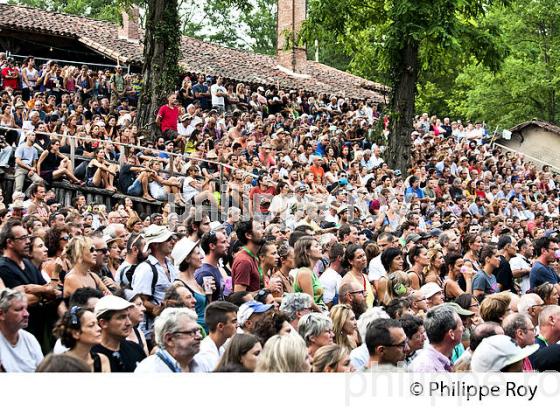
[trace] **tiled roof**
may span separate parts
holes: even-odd
[[[279,84],[282,89],[297,89],[302,88],[308,91],[323,92],[339,96],[357,98],[370,98],[379,102],[384,101],[385,87],[381,85],[313,61],[308,61],[303,67],[301,75],[294,75],[287,70],[279,68],[277,61],[274,57],[257,54],[241,50],[236,50],[184,36],[182,40],[182,58],[180,62],[185,69],[192,72],[209,74],[213,76],[220,75],[233,80],[266,85],[274,85]],[[0,28],[47,34],[75,39],[90,48],[114,60],[118,58],[125,64],[139,64],[142,60],[142,45],[118,38],[118,28],[115,24],[67,14],[50,12],[30,7],[0,4]]]

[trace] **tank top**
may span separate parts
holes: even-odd
[[[90,352],[90,354],[93,360],[93,372],[96,373],[100,373],[102,372],[102,368],[101,361],[99,354],[98,354],[94,352]]]
[[[294,292],[301,293],[304,291],[300,286],[297,278],[300,272],[304,270],[311,272],[311,276],[313,295],[313,299],[315,303],[320,306],[325,306],[323,299],[323,288],[317,276],[311,269],[307,268],[301,268],[297,271],[294,283]]]
[[[57,169],[60,164],[61,160],[58,156],[49,151],[46,157],[43,162],[41,167],[42,171],[51,171]]]
[[[69,77],[66,82],[66,90],[69,92],[73,92],[76,90],[76,86],[74,77]]]
[[[29,70],[29,68],[25,67],[24,66],[23,71],[27,76],[28,81],[31,87],[35,87],[38,77],[38,71],[35,69]],[[22,82],[22,88],[28,88],[27,84],[24,82]]]
[[[206,295],[197,292],[189,286],[181,279],[176,279],[175,282],[179,282],[183,284],[192,294],[196,301],[195,306],[195,310],[198,316],[197,320],[197,324],[203,327],[206,332],[208,331],[205,321],[205,309],[207,305],[207,299]]]

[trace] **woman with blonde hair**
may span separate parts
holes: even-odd
[[[330,312],[330,316],[333,323],[334,338],[335,344],[345,347],[350,350],[354,349],[361,343],[357,328],[357,321],[353,311],[348,305],[340,304],[333,307]]]
[[[66,254],[70,262],[73,267],[64,278],[63,297],[66,298],[70,297],[76,289],[86,287],[94,288],[101,291],[106,295],[112,294],[107,287],[98,276],[89,270],[95,265],[95,261],[97,256],[97,252],[90,238],[82,236],[76,236],[69,241],[66,250]]]
[[[439,246],[429,249],[427,255],[429,262],[425,276],[425,283],[433,282],[437,284],[441,287],[443,286],[442,273],[442,269],[445,265],[445,261],[441,250]]]
[[[411,289],[411,285],[410,278],[404,271],[399,270],[392,273],[388,276],[387,282],[387,290],[384,297],[383,301],[383,305],[388,306],[394,298],[395,299],[400,298],[408,295]]]
[[[279,373],[302,372],[309,372],[311,368],[308,352],[305,343],[302,338],[294,334],[284,335],[286,336],[275,335],[268,340],[257,361],[256,372]]]
[[[350,372],[353,370],[350,363],[349,352],[346,347],[335,344],[334,345],[324,346],[318,349],[313,359],[312,372],[317,373],[343,373]]]

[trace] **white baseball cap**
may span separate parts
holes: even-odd
[[[442,291],[442,289],[440,286],[433,282],[429,282],[424,285],[420,288],[420,291],[425,298],[429,298],[436,294],[437,293]]]
[[[503,335],[494,335],[484,339],[472,354],[471,367],[472,371],[479,372],[498,372],[507,366],[517,362],[531,355],[539,349],[539,345],[535,344],[527,346],[523,348],[519,347],[509,336]]]
[[[135,305],[120,297],[112,295],[108,295],[101,298],[96,304],[94,311],[95,315],[97,318],[105,313],[109,311],[118,311],[127,309]]]

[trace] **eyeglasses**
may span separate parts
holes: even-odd
[[[99,249],[94,249],[98,252],[100,252],[104,254],[108,253],[108,248],[101,248]]]
[[[534,308],[533,309],[537,307],[543,307],[545,306],[544,302],[543,304],[539,304],[531,305],[530,308]]]
[[[355,290],[357,291],[348,292],[351,294],[360,294],[364,295],[365,293],[365,291],[363,290]]]
[[[173,333],[173,335],[179,334],[182,335],[187,335],[193,337],[194,337],[201,334],[201,332],[200,328],[197,327],[197,328],[191,330],[185,331],[178,331]]]
[[[408,344],[408,338],[407,338],[402,342],[397,344],[393,344],[385,345],[383,346],[390,347],[396,347],[402,349],[404,349]]]
[[[12,240],[17,241],[21,240],[26,241],[30,239],[30,236],[28,235],[23,235],[25,236],[17,237],[12,238]]]
[[[68,240],[70,239],[68,235],[64,235],[66,236],[62,236],[61,235],[60,240],[66,241],[70,241]]]

